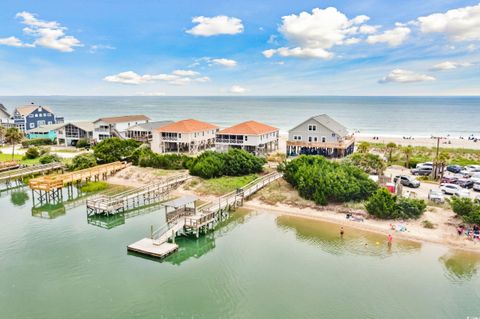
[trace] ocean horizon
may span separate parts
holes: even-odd
[[[428,137],[432,135],[449,135],[453,137],[480,136],[480,97],[474,96],[342,96],[244,96],[238,97],[224,96],[61,96],[8,96],[0,97],[0,101],[10,112],[17,106],[33,103],[52,107],[57,116],[63,116],[66,121],[93,120],[101,117],[134,114],[145,114],[153,120],[176,120],[192,118],[209,122],[224,127],[248,120],[257,120],[279,128],[283,134],[309,117],[324,113],[329,115],[344,125],[352,132],[356,132],[362,135],[403,136]]]

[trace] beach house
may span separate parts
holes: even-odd
[[[192,119],[188,119],[172,123],[159,128],[152,132],[152,139],[151,148],[154,152],[161,153],[173,152],[180,153],[187,153],[194,154],[200,151],[206,150],[214,147],[215,141],[215,135],[218,130],[217,126],[204,122]]]
[[[279,129],[260,122],[252,121],[247,121],[219,131],[216,135],[215,146],[217,151],[221,152],[225,152],[232,148],[242,149],[256,155],[263,155],[277,150],[279,145]]]
[[[174,123],[173,121],[155,121],[151,122],[140,124],[127,128],[125,133],[127,138],[133,139],[145,143],[150,143],[152,140],[153,131],[162,127],[166,125]]]
[[[347,128],[330,117],[323,113],[322,115],[314,116],[310,118],[289,130],[288,139],[286,146],[287,152],[287,156],[294,156],[302,154],[321,155],[334,158],[347,156],[353,152],[355,140],[353,135],[349,134]]]
[[[93,134],[93,139],[96,141],[100,141],[107,138],[114,137],[126,138],[126,132],[129,127],[135,126],[140,124],[144,124],[150,122],[150,118],[144,115],[125,115],[127,116],[107,117],[100,118],[93,122],[95,127]]]
[[[84,139],[89,143],[91,143],[93,138],[93,134],[95,126],[93,122],[83,121],[73,122],[65,123],[58,126],[55,130],[57,145],[72,146],[76,146],[79,140]]]
[[[15,126],[10,114],[4,105],[0,103],[0,126],[2,126],[8,128],[14,126]]]
[[[63,123],[64,121],[63,117],[57,117],[49,106],[43,106],[32,104],[30,105],[17,107],[14,111],[12,117],[14,123],[21,131],[25,132],[32,129],[45,125],[49,125],[54,124]]]

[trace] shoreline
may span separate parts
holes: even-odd
[[[379,220],[371,219],[360,222],[356,222],[345,219],[344,214],[326,210],[322,211],[310,207],[306,208],[300,208],[288,205],[272,205],[263,203],[256,199],[245,202],[243,208],[250,209],[283,216],[290,216],[307,219],[321,221],[351,228],[362,231],[384,235],[392,234],[395,244],[395,239],[415,241],[414,242],[435,244],[443,247],[480,254],[480,243],[463,240],[459,240],[453,228],[447,238],[439,237],[432,233],[430,237],[420,233],[410,232],[399,232],[388,229],[388,224],[397,222],[392,220]],[[434,230],[424,229],[427,231],[436,231]],[[403,224],[410,224],[409,221]],[[408,225],[408,229],[413,225]]]

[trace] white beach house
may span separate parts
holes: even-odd
[[[321,114],[310,118],[289,130],[287,145],[287,156],[293,156],[302,154],[321,155],[328,157],[342,157],[353,153],[355,140],[353,135],[349,134],[347,128],[330,117],[325,114]]]
[[[245,150],[253,154],[258,155],[266,154],[278,150],[279,142],[279,129],[260,122],[252,121],[247,121],[222,130],[217,133],[215,143],[217,152],[225,152],[232,148],[237,148]]]
[[[215,135],[218,130],[218,127],[209,123],[204,122],[192,119],[187,119],[163,126],[157,129],[152,132],[152,139],[151,148],[154,152],[161,153],[175,152],[178,153],[187,153],[194,154],[200,151],[209,149],[214,147],[215,139]]]
[[[150,120],[150,118],[144,115],[125,115],[127,116],[109,117],[100,118],[93,122],[95,126],[93,136],[94,140],[99,141],[108,138],[113,137],[117,137],[126,138],[126,132],[128,128],[136,125],[148,123]]]

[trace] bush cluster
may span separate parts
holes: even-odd
[[[368,175],[359,168],[348,163],[329,161],[323,157],[317,156],[307,156],[303,155],[287,163],[284,168],[284,176],[285,180],[298,190],[299,194],[304,198],[312,200],[321,205],[326,205],[330,202],[339,202],[360,201],[366,199],[378,189],[377,184],[368,178]]]
[[[89,182],[84,185],[81,187],[81,191],[87,193],[98,192],[104,190],[108,188],[108,183],[103,181],[95,181],[93,182]]]
[[[399,198],[393,195],[385,188],[380,188],[370,197],[365,206],[369,214],[378,218],[383,219],[417,219],[426,211],[426,204],[424,200],[404,198]]]
[[[82,138],[78,140],[75,146],[77,148],[85,148],[90,146],[90,144],[86,138]]]
[[[461,198],[455,196],[451,198],[450,203],[453,211],[463,219],[463,221],[469,224],[480,224],[480,201],[475,201],[469,198]]]
[[[369,174],[374,174],[379,175],[386,169],[386,164],[384,160],[380,158],[380,156],[375,154],[369,153],[361,153],[357,152],[348,156],[345,160],[346,163],[349,163],[360,168],[364,171]]]
[[[59,156],[56,154],[46,153],[42,155],[41,155],[39,159],[39,162],[42,164],[48,164],[56,162],[61,162],[61,160]]]
[[[99,162],[104,163],[109,163],[122,160],[126,160],[130,158],[134,152],[142,143],[129,139],[125,140],[115,137],[113,138],[108,138],[102,141],[93,148],[95,156]]]
[[[190,174],[204,178],[212,178],[224,176],[241,176],[250,174],[259,173],[263,170],[263,166],[266,162],[266,160],[255,156],[241,149],[232,149],[225,153],[220,153],[212,151],[208,151],[193,159],[189,165]]]
[[[33,139],[30,139],[24,140],[20,143],[22,143],[22,147],[26,148],[27,147],[32,146],[51,145],[55,144],[55,141],[52,140],[48,138],[37,138]]]
[[[138,148],[132,153],[131,158],[133,164],[139,166],[144,167],[148,167],[173,170],[183,169],[187,169],[192,159],[185,155],[181,154],[159,154],[155,153],[146,145],[145,145]]]
[[[88,168],[93,167],[97,165],[97,161],[95,155],[91,153],[83,153],[85,154],[80,154],[76,156],[73,158],[71,163],[69,166],[69,170],[79,170]]]
[[[35,146],[30,146],[25,153],[24,158],[25,159],[34,159],[39,157],[40,156],[40,152],[39,148]]]

